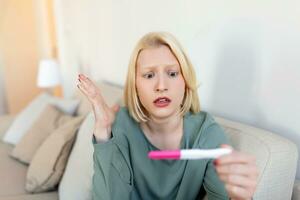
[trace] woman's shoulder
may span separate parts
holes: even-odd
[[[120,107],[120,108],[116,114],[116,116],[114,121],[112,125],[112,133],[115,138],[115,143],[119,145],[128,146],[127,142],[127,138],[130,134],[128,133],[132,133],[137,131],[137,122],[131,117],[127,108],[128,107]]]
[[[195,113],[191,113],[191,112],[186,115],[186,121],[188,126],[195,127],[196,132],[197,136],[197,143],[201,145],[201,146],[212,147],[212,146],[216,147],[224,143],[228,143],[228,140],[223,129],[216,121],[213,116],[209,113],[204,111],[202,111]]]
[[[185,118],[187,122],[192,123],[201,124],[202,129],[203,128],[211,126],[215,124],[216,124],[216,122],[212,115],[209,113],[205,111],[200,111],[196,113],[192,113],[190,110],[184,117]]]
[[[128,116],[129,118],[129,111],[127,107],[123,106],[122,105],[117,113],[117,115],[119,115]]]

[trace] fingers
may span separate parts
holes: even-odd
[[[245,176],[238,175],[232,174],[228,175],[220,175],[219,178],[224,182],[227,184],[234,185],[241,187],[250,188],[251,186],[251,188],[256,186],[256,179],[247,177]]]
[[[82,74],[79,74],[78,78],[79,84],[78,82],[77,86],[81,91],[91,102],[91,103],[95,104],[99,104],[99,103],[103,106],[105,106],[106,105],[102,96],[99,89],[97,87],[89,78]]]
[[[83,74],[79,74],[78,78],[79,84],[78,82],[77,86],[81,91],[87,98],[91,103],[92,105],[96,120],[101,119],[99,120],[103,122],[103,125],[105,121],[104,116],[108,115],[104,113],[107,113],[109,109],[109,108],[102,97],[100,91],[92,81],[84,75]]]
[[[251,199],[253,196],[254,191],[251,191],[246,189],[242,187],[236,186],[237,185],[226,184],[225,187],[227,191],[229,196],[230,196],[230,199]]]
[[[252,165],[250,165],[246,167],[245,166],[244,164],[230,164],[225,165],[220,165],[216,166],[216,169],[219,175],[225,175],[236,174],[245,176],[249,176],[249,170],[252,171],[256,171],[256,166]],[[256,173],[255,176],[256,178]]]
[[[251,163],[255,163],[256,161],[255,157],[251,155],[245,154],[235,151],[234,150],[231,154],[225,155],[215,160],[219,164],[239,163],[246,163],[244,164]]]
[[[87,89],[88,89],[93,92],[95,92],[95,94],[99,94],[100,96],[100,93],[97,87],[89,78],[82,74],[79,74],[78,79],[79,81],[82,85],[84,87]]]
[[[86,75],[80,74],[78,76],[78,82],[79,80],[78,86],[79,86],[86,91],[93,85],[92,81],[85,76]]]
[[[96,123],[96,127],[100,128],[101,129],[105,128],[109,128],[113,122],[114,121],[116,112],[118,112],[119,108],[118,104],[112,107],[109,107],[102,96],[100,91],[97,87],[89,78],[82,74],[79,74],[78,78],[78,82],[77,86],[80,90],[88,99],[92,104],[93,110],[95,117]]]
[[[88,92],[86,87],[85,84],[86,86],[85,76],[80,74],[79,73],[78,78],[79,83],[77,83],[77,87],[81,90],[81,93],[82,91],[84,95],[88,96]]]
[[[251,198],[254,194],[256,187],[257,183],[258,171],[256,165],[256,160],[254,156],[236,151],[234,151],[230,154],[226,155],[219,158],[214,161],[215,167],[219,177],[224,183],[229,196],[233,199],[240,199]],[[230,148],[230,146],[221,146],[224,148]]]

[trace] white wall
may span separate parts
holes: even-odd
[[[4,84],[3,77],[3,66],[2,49],[0,49],[0,115],[4,114],[6,113],[5,98]],[[0,12],[3,13],[4,9],[3,10],[4,6],[5,5],[0,6]],[[3,17],[3,14],[0,14],[0,25]],[[1,25],[0,27],[0,34],[1,32]]]
[[[2,65],[3,79],[1,79],[3,83],[1,87],[5,88],[5,95],[1,96],[6,99],[7,108],[6,108],[9,114],[16,114],[22,110],[27,105],[31,102],[34,97],[38,95],[41,91],[36,85],[37,69],[39,57],[38,38],[37,32],[35,6],[37,0],[18,1],[20,0],[1,0],[0,5],[0,54]]]
[[[160,30],[169,31],[176,35],[186,48],[196,68],[198,77],[201,84],[199,91],[203,109],[207,110],[214,114],[269,130],[293,140],[300,148],[300,104],[300,55],[300,2],[291,0],[281,1],[254,0],[250,1],[240,1],[228,0],[220,1],[188,0],[183,1],[165,0],[154,0],[150,1],[142,0],[118,1],[92,0],[84,1],[74,0],[62,1],[56,0],[56,5],[58,29],[59,53],[63,67],[65,96],[71,96],[76,87],[76,77],[78,72],[85,73],[95,80],[104,79],[120,84],[124,84],[130,52],[138,38],[146,32]],[[300,167],[296,176],[300,179]]]
[[[6,114],[7,112],[7,108],[6,95],[4,83],[3,68],[3,64],[0,56],[0,115]]]

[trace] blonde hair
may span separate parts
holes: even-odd
[[[137,122],[145,122],[149,119],[147,115],[144,111],[145,110],[142,105],[139,99],[136,88],[136,65],[139,54],[143,49],[152,48],[156,48],[162,45],[166,45],[171,51],[177,59],[180,65],[182,74],[185,82],[185,93],[180,113],[182,116],[189,111],[196,113],[200,111],[200,106],[197,89],[197,82],[195,72],[193,67],[190,61],[179,43],[174,36],[169,33],[165,32],[150,32],[142,37],[138,42],[131,55],[129,64],[128,68],[127,77],[124,90],[124,96],[125,106],[127,106],[130,114]]]

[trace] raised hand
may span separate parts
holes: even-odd
[[[95,125],[94,134],[97,141],[107,141],[110,137],[111,139],[111,127],[115,119],[116,112],[118,111],[119,107],[118,105],[111,107],[108,106],[105,101],[101,94],[101,92],[99,89],[89,78],[82,74],[78,74],[78,78],[79,84],[78,82],[77,86],[81,92],[85,95],[92,105],[93,110],[95,118]]]
[[[249,200],[253,197],[256,187],[257,183],[258,171],[256,165],[255,157],[238,151],[233,151],[233,153],[223,156],[215,160],[214,165],[215,163],[216,170],[221,180],[225,183],[225,187],[229,196],[233,200],[244,200],[249,199]],[[230,146],[226,145],[222,145],[222,147],[231,148]]]

